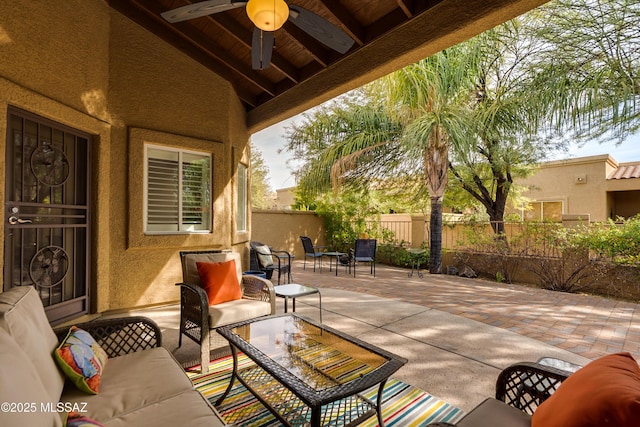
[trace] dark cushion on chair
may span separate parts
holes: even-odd
[[[476,407],[456,424],[459,427],[530,427],[531,423],[531,417],[523,412],[500,401],[492,398],[488,398]]]
[[[620,353],[604,356],[590,363],[566,379],[554,394],[537,408],[533,416],[532,427],[636,427],[640,425],[640,367],[630,353]]]

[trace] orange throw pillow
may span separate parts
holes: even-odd
[[[640,425],[640,368],[631,353],[618,353],[602,357],[588,364],[565,380],[551,396],[537,408],[532,418],[532,427],[636,427]]]
[[[213,305],[242,298],[242,294],[237,275],[235,260],[229,260],[231,261],[212,263],[200,262],[196,262],[197,269],[204,289],[208,295],[209,305]]]

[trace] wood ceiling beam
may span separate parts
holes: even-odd
[[[396,0],[398,5],[408,18],[411,18],[413,15],[414,0]]]
[[[174,24],[169,23],[160,17],[161,10],[161,6],[154,2],[150,3],[154,5],[149,7],[149,2],[142,4],[135,0],[136,5],[145,11],[147,15],[154,18],[169,31],[176,33],[194,45],[201,48],[206,54],[220,62],[226,67],[235,73],[244,80],[257,87],[260,91],[265,92],[272,96],[277,95],[276,91],[275,84],[268,79],[254,71],[250,66],[231,54],[221,46],[209,38],[203,37],[203,33],[190,21],[178,22]]]
[[[366,43],[380,36],[381,36],[408,21],[412,18],[425,12],[445,0],[423,0],[416,3],[415,0],[397,0],[399,7],[376,21],[367,27],[367,32]]]
[[[367,27],[367,34],[366,41],[369,42],[381,36],[408,21],[408,19],[402,9],[396,8]]]
[[[321,2],[333,17],[341,23],[345,31],[358,45],[363,46],[365,39],[365,29],[355,17],[337,0],[321,0]]]
[[[209,18],[217,25],[233,37],[240,43],[244,45],[250,51],[252,47],[251,29],[248,29],[229,16],[224,14],[209,15]],[[271,66],[279,71],[288,79],[294,83],[300,82],[298,69],[281,55],[274,51],[272,54]]]
[[[174,24],[179,28],[181,33],[185,39],[198,46],[211,56],[217,59],[244,79],[272,96],[276,94],[275,87],[271,81],[255,72],[250,66],[231,54],[220,46],[206,38],[202,37],[202,33],[187,22],[183,22]]]
[[[167,24],[161,22],[138,3],[136,2],[134,6],[130,0],[108,0],[108,3],[112,8],[184,53],[205,66],[213,72],[231,83],[234,87],[240,99],[247,104],[253,107],[258,106],[256,97],[251,91],[236,83],[240,77],[245,78],[236,70],[231,70],[228,66],[218,59],[205,52],[200,48],[193,45],[186,39],[174,30],[170,30]]]
[[[418,1],[416,4],[415,0],[411,0],[413,1],[413,5],[412,12],[413,10],[413,15],[417,15],[422,13],[429,9],[431,9],[432,8],[446,0],[432,0]]]
[[[461,42],[546,2],[548,0],[444,0],[438,1],[428,0],[427,12],[417,14],[409,21],[400,8],[396,8],[399,18],[394,13],[387,17],[397,20],[400,24],[382,37],[378,37],[353,52],[323,71],[314,75],[283,94],[258,106],[248,112],[247,123],[250,132],[256,132],[272,124],[297,114],[345,92],[433,54]],[[385,27],[380,19],[376,23],[376,29],[366,29],[372,34]],[[422,9],[421,0],[416,3],[416,10]]]
[[[306,50],[308,51],[315,61],[319,63],[325,68],[329,63],[329,56],[327,48],[322,44],[292,23],[287,21],[282,28]]]

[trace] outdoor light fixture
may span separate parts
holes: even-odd
[[[246,11],[249,18],[255,25],[255,26],[264,31],[275,31],[282,27],[283,23],[288,19],[289,13],[289,8],[284,0],[249,0],[246,6]]]

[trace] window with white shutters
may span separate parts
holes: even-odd
[[[171,233],[186,233],[211,231],[211,201],[210,197],[211,189],[211,155],[156,146],[146,145],[145,193],[145,232],[150,234]]]

